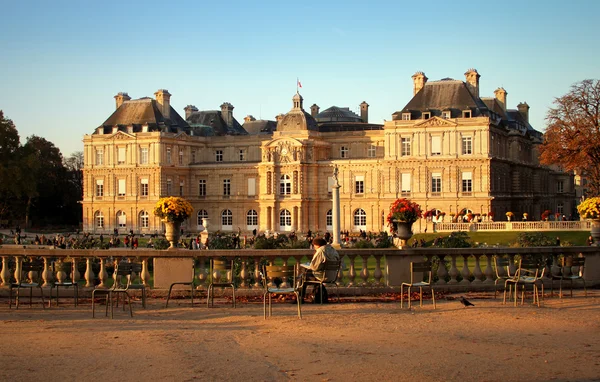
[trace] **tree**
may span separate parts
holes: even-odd
[[[0,220],[7,220],[15,218],[19,215],[17,211],[18,207],[17,199],[21,196],[21,185],[19,181],[21,174],[19,163],[20,151],[20,140],[18,132],[15,126],[11,120],[4,117],[3,111],[0,110]]]
[[[555,99],[553,103],[556,106],[548,110],[546,117],[548,123],[544,137],[544,142],[540,148],[540,162],[549,165],[558,165],[569,171],[576,171],[587,177],[588,183],[588,194],[595,195],[600,195],[600,81],[588,79],[573,85],[568,93],[561,97]]]

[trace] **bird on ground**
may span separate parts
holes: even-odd
[[[464,306],[465,308],[469,306],[476,306],[473,304],[469,301],[463,296],[461,296],[460,301]]]

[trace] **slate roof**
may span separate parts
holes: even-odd
[[[347,107],[342,108],[335,106],[333,106],[319,113],[315,117],[316,121],[320,123],[329,122],[363,122],[360,116],[353,112]]]
[[[208,110],[206,111],[193,112],[188,116],[187,120],[192,129],[200,127],[209,127],[213,129],[213,134],[202,134],[203,135],[215,135],[219,136],[228,135],[246,135],[248,134],[235,118],[232,118],[232,123],[229,127],[223,118],[220,110]],[[206,129],[203,129],[206,133]]]
[[[319,123],[319,132],[334,132],[355,131],[378,130],[383,130],[383,125],[379,124],[372,124],[366,123],[362,122],[337,122]]]
[[[277,123],[276,121],[268,120],[256,120],[250,121],[244,123],[242,127],[250,134],[254,135],[261,134],[270,134],[276,131]]]
[[[148,124],[148,131],[182,132],[189,132],[189,125],[171,106],[170,113],[170,118],[165,118],[159,109],[159,106],[155,100],[150,98],[140,98],[142,99],[124,101],[123,104],[99,127],[104,128],[104,134],[110,134],[114,126],[119,126],[120,131],[128,126],[133,126],[133,132],[142,132],[142,126]]]

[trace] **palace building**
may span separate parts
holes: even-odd
[[[359,116],[348,108],[334,106],[322,111],[314,104],[306,111],[300,93],[293,95],[291,111],[277,116],[275,121],[245,117],[242,125],[233,115],[234,106],[226,102],[217,110],[200,111],[192,105],[186,106],[184,119],[170,105],[171,94],[166,90],[157,91],[154,98],[131,99],[126,92],[115,95],[116,109],[92,134],[84,136],[84,196],[83,201],[84,231],[111,232],[116,228],[123,232],[155,233],[164,231],[163,223],[152,212],[157,199],[167,196],[183,196],[194,205],[195,216],[183,224],[186,231],[197,232],[206,224],[209,231],[323,232],[332,230],[332,200],[333,170],[337,167],[340,184],[341,230],[378,232],[387,229],[385,219],[391,204],[399,197],[406,197],[420,204],[425,211],[445,212],[447,222],[451,213],[467,212],[485,214],[492,212],[496,220],[504,220],[507,211],[539,218],[544,209],[570,216],[575,210],[575,195],[572,175],[539,164],[537,148],[544,136],[528,123],[528,103],[519,103],[516,109],[507,109],[507,91],[499,87],[491,98],[479,95],[479,73],[472,68],[466,72],[464,81],[447,78],[430,82],[423,72],[413,74],[414,97],[382,125],[368,122],[369,104],[361,102]],[[424,221],[414,224],[417,232],[426,226]]]

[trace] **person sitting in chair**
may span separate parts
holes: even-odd
[[[316,249],[309,266],[300,277],[302,281],[300,298],[303,299],[305,295],[308,284],[303,281],[310,280],[320,280],[325,277],[324,266],[327,261],[336,261],[340,259],[338,252],[321,237],[313,238],[312,245]]]

